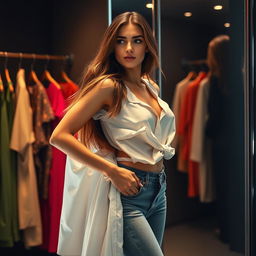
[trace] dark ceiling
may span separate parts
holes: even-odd
[[[167,18],[179,20],[186,20],[189,22],[194,22],[194,23],[207,25],[215,27],[223,27],[224,23],[229,22],[229,0],[161,0],[160,4],[161,6],[161,14],[162,18]],[[113,16],[122,12],[129,11],[136,11],[147,17],[151,15],[151,9],[146,8],[146,3],[152,2],[149,0],[112,0]],[[213,6],[218,4],[224,5],[222,11],[214,11]],[[184,12],[186,12],[189,11],[193,13],[192,17],[188,18],[184,17]]]

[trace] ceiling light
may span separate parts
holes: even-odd
[[[192,15],[192,13],[190,12],[185,12],[184,15],[186,17],[191,17]]]
[[[226,23],[223,25],[227,28],[231,26],[231,24],[230,23]]]
[[[148,8],[153,8],[153,4],[151,3],[147,3],[146,6]]]
[[[215,5],[214,8],[216,10],[222,10],[223,8],[223,6],[221,5]]]

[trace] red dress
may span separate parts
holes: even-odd
[[[42,248],[48,250],[48,252],[55,253],[57,252],[58,238],[59,233],[60,217],[61,213],[63,192],[66,160],[66,155],[55,147],[52,147],[52,163],[50,171],[49,186],[49,194],[48,199],[42,202],[42,210],[43,232],[43,243]],[[52,130],[55,128],[63,116],[66,107],[66,103],[62,93],[61,89],[57,88],[54,84],[50,83],[46,91],[50,101],[53,110],[55,115],[55,118],[52,123]]]

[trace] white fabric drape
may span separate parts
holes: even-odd
[[[123,225],[122,206],[120,197],[120,193],[112,184],[109,179],[100,172],[82,164],[74,160],[67,156],[65,178],[63,204],[61,217],[58,247],[58,254],[64,256],[112,256],[123,256]],[[114,156],[110,154],[103,157],[107,160],[116,163]]]

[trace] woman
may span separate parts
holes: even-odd
[[[230,39],[228,35],[218,35],[209,42],[208,49],[207,60],[209,68],[209,88],[208,111],[208,117],[205,129],[206,134],[211,141],[212,149],[213,172],[215,177],[216,203],[216,212],[218,224],[218,231],[220,240],[224,242],[229,242],[229,227],[228,225],[229,221],[227,204],[228,205],[229,178],[228,169],[229,169],[228,162],[228,153],[230,150],[230,143],[228,135],[230,134],[230,113],[228,113],[230,103],[229,98],[228,87],[229,83],[228,79],[231,72],[229,60],[230,44]]]
[[[74,161],[81,164],[80,167],[67,163],[65,180],[66,194],[64,191],[64,200],[62,212],[58,253],[62,255],[123,255],[121,248],[123,243],[124,255],[128,256],[150,255],[155,256],[163,255],[161,245],[164,231],[166,210],[165,184],[165,174],[163,168],[163,158],[170,159],[174,154],[174,150],[170,145],[175,133],[175,127],[174,116],[168,105],[158,97],[159,87],[149,78],[153,68],[158,67],[158,60],[156,43],[149,26],[143,17],[135,12],[126,12],[116,17],[106,31],[97,54],[86,71],[80,88],[66,114],[51,136],[50,143],[64,152]],[[82,165],[87,168],[85,172],[89,173],[86,178],[87,185],[81,185],[81,177],[74,176],[74,172],[84,176],[84,172],[76,172]],[[123,223],[114,226],[119,217],[118,206],[120,200],[121,206]],[[95,209],[99,201],[102,205],[109,200],[108,212],[104,212],[105,206],[101,209]],[[76,239],[82,240],[73,251],[69,248]],[[122,240],[113,238],[120,230],[124,230]],[[86,187],[88,191],[81,193],[74,199],[74,194]],[[74,238],[76,229],[80,229],[79,237]],[[80,185],[69,186],[75,179]],[[73,136],[78,132],[79,141]],[[83,198],[92,192],[94,196]],[[102,200],[105,194],[109,194],[106,200]],[[110,188],[106,188],[106,182],[110,183]],[[67,200],[73,201],[68,206]],[[79,216],[72,219],[72,214]],[[88,183],[88,179],[92,179],[92,183]],[[96,182],[92,177],[98,177]],[[79,215],[77,211],[84,212]],[[87,220],[92,217],[92,221]],[[92,225],[93,220],[96,224]]]

